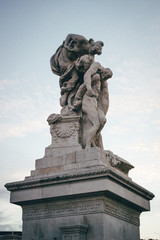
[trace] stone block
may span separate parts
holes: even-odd
[[[79,137],[80,121],[80,117],[78,116],[63,116],[61,120],[55,123],[50,124],[50,130],[52,137],[52,146],[55,148],[61,148],[60,151],[67,150],[67,148],[71,148],[73,152],[73,149],[81,149],[81,145],[79,143]]]
[[[45,157],[41,159],[37,159],[36,162],[36,166],[35,164],[36,170],[39,169],[52,167],[56,166],[60,166],[63,165],[63,155],[61,156],[51,157],[49,158]]]
[[[77,150],[76,153],[76,162],[82,162],[96,160],[102,160],[100,161],[105,162],[105,152],[101,149],[97,147],[92,147],[94,148],[90,148],[81,150]]]
[[[76,163],[76,151],[72,152],[65,154],[64,159],[64,165],[72,164]]]
[[[40,159],[36,159],[35,170],[31,171],[31,177],[35,177],[43,175],[53,174],[53,175],[59,171],[60,172],[72,171],[86,168],[91,168],[99,166],[103,168],[107,166],[108,166],[106,155],[105,151],[97,147],[92,148],[77,150],[76,150],[72,152],[64,153],[62,150],[61,155],[58,156],[53,154],[49,157],[44,156],[44,157]]]

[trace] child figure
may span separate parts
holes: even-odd
[[[85,148],[88,148],[96,146],[103,148],[103,146],[100,133],[106,121],[106,117],[105,116],[108,110],[109,104],[109,102],[108,85],[106,81],[107,79],[112,77],[112,73],[110,69],[106,68],[104,68],[97,62],[92,62],[92,64],[90,60],[90,66],[84,75],[84,82],[79,88],[76,94],[73,104],[74,108],[77,109],[82,103],[82,112],[86,114],[87,117],[92,125],[88,131],[88,127],[85,132],[84,130],[83,140]],[[90,59],[88,59],[88,55],[86,55],[82,57],[83,62],[84,62]]]

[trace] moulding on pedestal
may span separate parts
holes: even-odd
[[[67,240],[71,239],[76,240],[87,240],[87,236],[88,226],[83,224],[79,225],[73,225],[60,227],[60,229],[62,233],[62,240]]]

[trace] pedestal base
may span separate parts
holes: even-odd
[[[98,148],[91,148],[93,149],[75,151],[72,157],[72,161],[66,161],[65,166],[58,171],[54,164],[54,159],[50,160],[45,158],[36,161],[36,170],[32,171],[31,176],[26,177],[24,181],[6,184],[7,189],[11,191],[11,202],[22,206],[23,212],[23,240],[65,240],[69,239],[76,240],[139,240],[139,217],[141,212],[150,210],[150,206],[149,202],[155,195],[133,182],[128,176],[128,172],[133,166],[126,161],[120,158],[109,151],[103,151]],[[64,166],[62,161],[60,166]]]
[[[40,240],[41,239],[53,240],[54,239],[67,239],[82,240],[86,239],[91,240],[112,240],[110,239],[119,240],[139,240],[139,219],[140,211],[136,209],[132,206],[127,205],[122,202],[106,196],[102,194],[103,195],[97,196],[92,196],[80,197],[72,198],[67,200],[63,199],[46,201],[42,203],[34,203],[23,206],[23,239],[27,240],[32,239]]]

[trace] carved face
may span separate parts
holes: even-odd
[[[66,46],[68,50],[76,54],[77,54],[78,57],[83,56],[81,55],[88,54],[89,52],[90,44],[88,40],[84,37],[80,35],[71,35],[71,36],[68,43],[67,42],[67,46]]]
[[[101,79],[103,80],[107,80],[107,79],[112,77],[112,71],[108,68],[104,68],[101,73]]]
[[[100,41],[94,42],[94,40],[91,44],[91,46],[89,50],[89,52],[91,55],[95,55],[96,54],[101,55],[102,51],[102,48],[104,45],[102,41]]]

